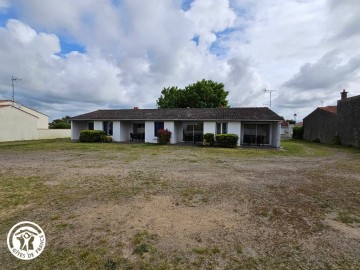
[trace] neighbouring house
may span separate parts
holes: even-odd
[[[293,134],[293,132],[294,124],[290,124],[289,121],[283,120],[281,122],[281,137],[286,138],[291,138]]]
[[[48,122],[49,117],[42,113],[13,101],[7,100],[0,100],[0,142],[12,141],[45,139],[60,138],[70,137],[70,130],[48,130]]]
[[[264,107],[252,108],[186,108],[164,109],[139,109],[135,107],[134,109],[104,110],[99,110],[76,116],[71,119],[71,136],[72,140],[79,140],[81,130],[102,130],[112,137],[113,141],[118,142],[123,142],[133,140],[142,140],[148,143],[157,143],[157,131],[160,129],[168,129],[172,134],[170,143],[191,142],[195,142],[202,141],[202,135],[206,133],[221,134],[231,133],[239,135],[238,145],[245,144],[260,144],[276,147],[280,147],[280,123],[283,118],[268,108]]]
[[[303,137],[305,140],[316,141],[329,144],[333,142],[335,137],[337,134],[337,106],[328,106],[326,107],[319,107],[303,119],[304,127],[304,132]]]
[[[304,135],[304,139],[314,141],[318,141],[322,143],[334,143],[339,142],[344,145],[353,146],[360,146],[360,95],[348,98],[345,89],[341,94],[341,100],[337,100],[337,106],[319,107],[303,119]]]

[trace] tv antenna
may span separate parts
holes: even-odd
[[[322,105],[321,107],[324,107],[324,101],[319,101],[323,104]]]
[[[12,83],[12,100],[14,105],[15,101],[15,97],[14,99],[15,95],[15,82],[21,81],[23,79],[13,76],[11,77]]]
[[[277,91],[277,90],[266,89],[265,87],[264,91],[265,93],[269,93],[270,95],[270,110],[271,108],[271,99],[272,101],[271,96],[272,92]]]

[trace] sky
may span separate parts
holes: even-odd
[[[270,96],[264,89],[277,90],[272,92],[272,110],[287,119],[293,119],[296,113],[298,122],[317,107],[335,105],[343,89],[347,90],[350,96],[360,95],[360,0],[290,0],[286,1],[270,0],[79,0],[0,0],[0,99],[12,99],[11,76],[22,78],[15,83],[15,101],[49,115],[51,119],[77,115],[99,109],[144,108],[154,108],[163,88],[173,86],[182,87],[203,79],[210,79],[224,84],[231,107],[259,107],[269,106]]]

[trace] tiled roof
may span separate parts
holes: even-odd
[[[328,106],[324,107],[319,107],[320,109],[333,113],[337,113],[337,106]]]
[[[164,109],[130,109],[108,110],[99,110],[73,117],[72,120],[249,120],[258,121],[265,120],[280,121],[284,119],[268,108],[266,107],[257,107],[255,108],[186,108]]]
[[[288,123],[286,120],[282,120],[281,123],[281,127],[288,127],[289,124]]]

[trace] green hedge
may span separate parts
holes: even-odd
[[[293,134],[292,138],[295,139],[303,139],[304,128],[302,127],[294,127],[293,130]]]
[[[80,142],[107,142],[111,141],[111,137],[106,135],[107,134],[103,131],[99,130],[84,130],[80,131]]]
[[[216,140],[217,144],[221,147],[225,147],[230,148],[237,147],[237,143],[239,139],[238,135],[234,134],[218,134],[220,135],[216,135]]]
[[[215,139],[214,138],[214,134],[212,133],[205,133],[203,136],[204,142],[203,140],[203,145],[208,145],[213,146],[214,144]]]

